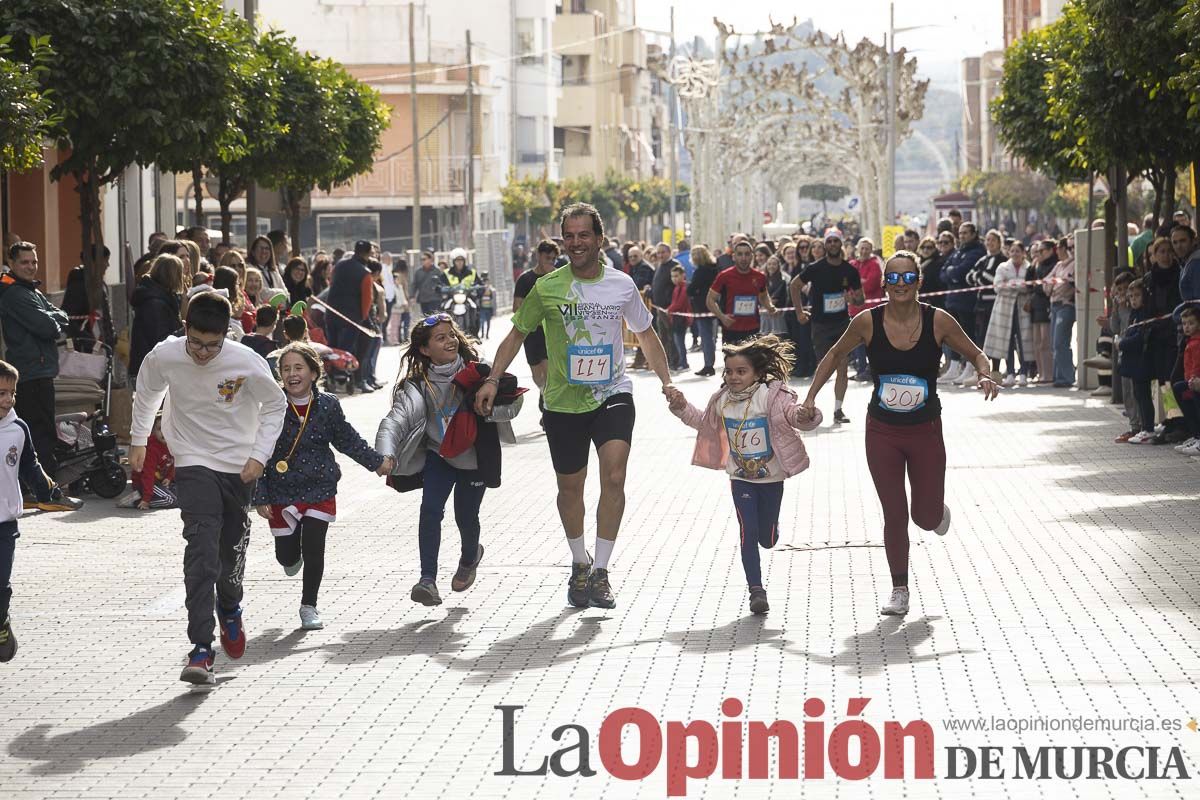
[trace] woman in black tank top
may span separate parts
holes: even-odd
[[[979,387],[986,399],[994,399],[1000,389],[991,374],[990,361],[949,313],[917,301],[921,278],[915,254],[900,250],[887,261],[883,274],[886,303],[857,315],[843,336],[818,367],[804,404],[807,409],[815,410],[815,398],[836,367],[855,347],[864,344],[874,381],[866,432],[866,458],[883,509],[885,549],[894,587],[880,613],[901,616],[909,611],[908,573],[910,505],[905,490],[906,473],[912,489],[911,518],[920,528],[944,535],[949,530],[950,512],[944,501],[946,458],[941,426],[937,379],[943,343],[963,355],[978,371]]]

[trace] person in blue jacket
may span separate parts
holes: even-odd
[[[959,229],[959,245],[947,259],[941,269],[940,278],[946,290],[958,290],[969,289],[968,275],[987,253],[984,244],[980,241],[976,224],[964,221]],[[964,291],[954,294],[947,295],[945,299],[945,310],[951,314],[970,338],[975,339],[977,292]],[[975,377],[975,368],[958,353],[950,353],[955,363],[939,382],[958,382],[971,383]]]

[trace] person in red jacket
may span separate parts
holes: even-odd
[[[174,488],[175,472],[174,459],[170,452],[162,432],[160,415],[155,421],[147,445],[145,462],[141,470],[132,473],[133,492],[124,503],[133,506],[132,500],[136,500],[136,508],[143,510],[169,508],[176,507],[177,499]]]
[[[1200,310],[1195,307],[1187,307],[1181,314],[1181,323],[1185,339],[1185,344],[1183,358],[1184,380],[1174,384],[1173,391],[1191,435],[1189,440],[1176,447],[1176,450],[1187,455],[1200,458]]]
[[[691,311],[691,304],[687,294],[686,269],[680,265],[676,265],[671,271],[673,286],[672,300],[667,310],[670,315],[672,335],[677,356],[676,363],[669,366],[675,370],[688,370],[686,340],[686,334],[691,324],[692,319],[689,315]]]

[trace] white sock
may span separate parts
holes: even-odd
[[[585,539],[583,535],[573,538],[566,538],[571,551],[572,558],[572,562],[582,564],[587,563],[588,559],[585,547]]]
[[[597,537],[596,542],[596,553],[595,560],[593,564],[593,569],[607,569],[609,560],[615,545],[615,540],[609,540]]]
[[[843,400],[835,398],[835,412],[842,410]]]

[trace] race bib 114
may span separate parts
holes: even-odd
[[[613,344],[589,345],[573,345],[568,345],[568,383],[579,385],[601,385],[611,383],[613,375]]]

